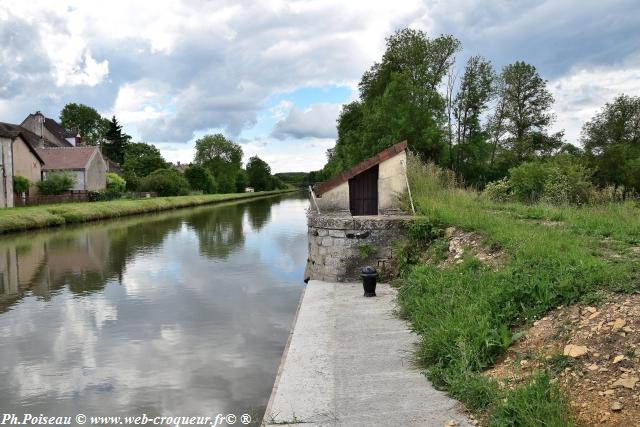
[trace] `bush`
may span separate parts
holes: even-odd
[[[217,190],[217,186],[214,178],[210,172],[204,167],[196,165],[191,165],[185,171],[184,175],[193,190],[199,190],[206,194],[214,194]]]
[[[49,174],[48,174],[46,179],[37,183],[38,188],[40,193],[44,195],[56,195],[61,194],[72,189],[76,182],[76,177],[67,172],[54,172]]]
[[[509,184],[514,197],[521,202],[536,202],[542,197],[548,176],[549,170],[544,164],[537,162],[527,162],[509,170]]]
[[[189,184],[185,177],[179,172],[173,169],[158,169],[140,180],[139,190],[144,191],[155,192],[160,196],[170,196],[187,195],[190,189]]]
[[[510,183],[507,178],[502,178],[502,179],[488,183],[484,189],[483,194],[491,200],[497,202],[509,202],[512,198],[512,192]]]
[[[106,181],[107,181],[106,185],[106,189],[114,193],[121,193],[125,191],[126,187],[126,182],[123,178],[118,175],[114,173],[107,173]]]
[[[13,189],[15,193],[19,194],[28,192],[30,185],[30,181],[26,178],[18,175],[13,177]]]

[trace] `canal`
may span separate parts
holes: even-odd
[[[0,412],[18,414],[124,416],[214,416],[219,413],[250,414],[254,419],[261,417],[267,402],[301,292],[307,249],[305,208],[309,205],[302,193],[167,212],[42,231],[0,237]]]

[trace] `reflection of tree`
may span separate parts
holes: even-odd
[[[248,218],[251,225],[252,229],[258,231],[269,221],[271,214],[271,208],[275,202],[270,199],[260,199],[248,204],[247,207]]]
[[[186,219],[187,223],[194,229],[199,240],[200,253],[208,257],[215,258],[225,258],[235,249],[244,243],[244,236],[242,222],[244,211],[247,205],[243,204],[232,204],[219,206],[209,209],[198,211]]]

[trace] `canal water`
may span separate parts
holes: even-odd
[[[114,416],[214,416],[219,413],[250,414],[254,420],[261,417],[267,402],[303,286],[303,273],[307,252],[305,208],[309,205],[304,196],[295,194],[220,205],[214,205],[56,229],[0,237],[0,413],[59,415]]]

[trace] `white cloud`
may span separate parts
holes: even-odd
[[[312,106],[302,111],[293,106],[286,117],[277,123],[273,131],[272,135],[279,139],[284,139],[288,137],[295,138],[336,138],[336,120],[339,114],[341,106],[340,104],[320,103]]]

